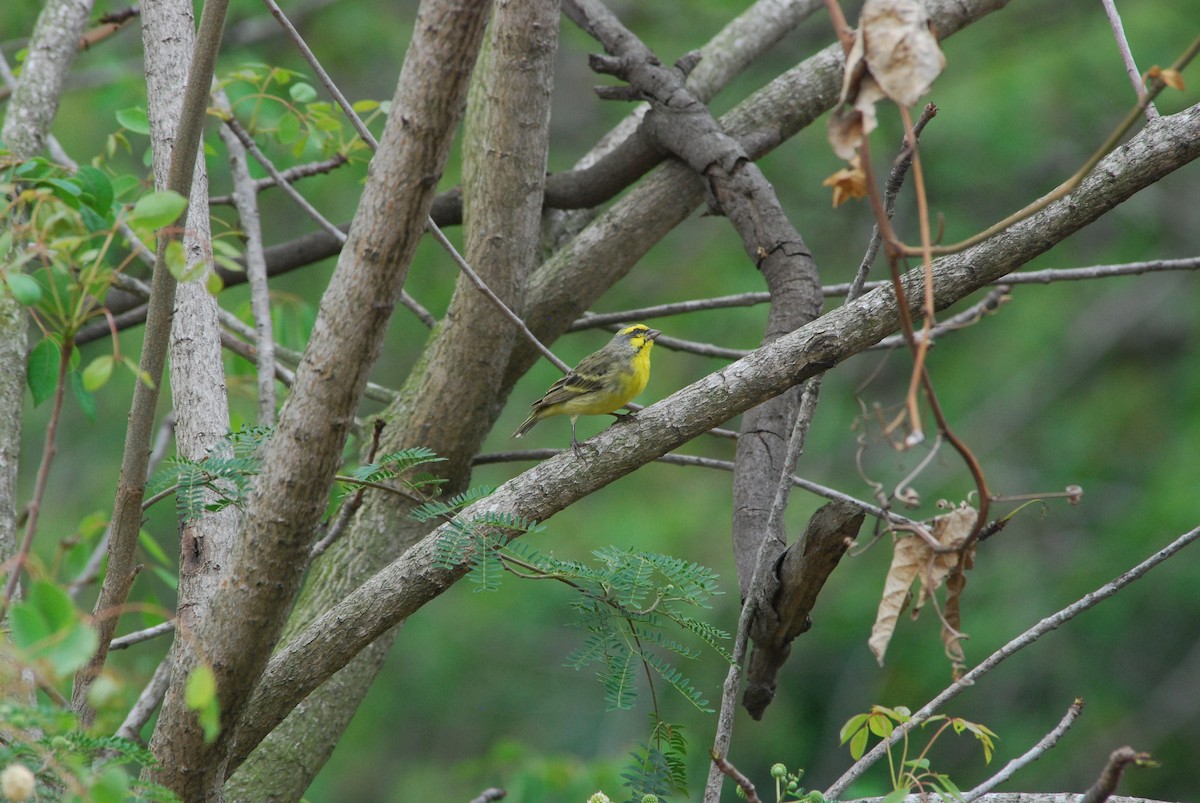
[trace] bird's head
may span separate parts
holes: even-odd
[[[653,329],[643,324],[634,324],[620,330],[614,337],[614,341],[627,343],[636,353],[651,346],[655,338],[661,335],[661,331]]]

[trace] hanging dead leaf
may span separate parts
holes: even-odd
[[[860,156],[854,155],[850,160],[848,167],[841,169],[824,180],[823,186],[833,187],[833,204],[835,208],[847,200],[863,198],[867,192],[866,177],[861,165]]]
[[[863,8],[853,45],[847,56],[842,90],[838,105],[829,119],[829,139],[834,152],[842,159],[851,160],[864,138],[877,126],[875,104],[887,96],[901,105],[911,106],[928,90],[945,65],[945,59],[938,46],[923,5],[917,0],[867,0]]]
[[[889,570],[868,645],[881,666],[898,619],[911,597],[910,589],[914,580],[919,580],[920,585],[912,613],[914,619],[959,562],[958,552],[936,552],[926,540],[915,535],[897,539],[894,544],[893,562]],[[961,546],[970,533],[978,513],[974,508],[964,503],[930,522],[929,531],[940,546],[953,548]],[[961,648],[958,642],[966,636],[960,630],[959,598],[965,584],[964,580],[954,582],[955,588],[948,588],[942,640],[952,661],[961,663]],[[963,558],[963,570],[969,569],[973,563],[974,545]],[[949,613],[952,601],[954,610],[952,619]]]
[[[900,105],[912,107],[922,95],[928,92],[933,82],[945,67],[945,58],[939,48],[924,6],[919,0],[866,0],[860,18],[860,28],[865,45],[865,59],[871,75],[887,96]]]

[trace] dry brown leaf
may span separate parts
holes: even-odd
[[[835,208],[847,200],[863,198],[867,194],[866,175],[862,168],[859,155],[853,155],[847,168],[841,169],[824,180],[823,186],[833,187],[833,204]]]
[[[889,570],[868,645],[881,666],[898,619],[910,597],[910,589],[914,580],[919,580],[920,588],[911,614],[915,618],[922,607],[942,584],[958,561],[958,552],[935,552],[923,538],[914,535],[898,539],[894,543],[893,561]],[[929,530],[942,547],[959,547],[970,533],[977,515],[976,509],[963,503],[944,515],[933,518]],[[965,579],[948,589],[946,618],[942,633],[942,640],[952,661],[961,663],[961,649],[958,643],[964,636],[960,630],[959,596],[965,584]],[[964,570],[971,568],[974,550],[973,546],[964,557]],[[949,614],[953,602],[953,619]]]
[[[863,138],[871,133],[877,125],[875,104],[886,96],[907,107],[928,91],[933,81],[945,66],[945,59],[930,28],[927,13],[918,0],[867,0],[863,8],[853,45],[847,56],[842,90],[838,105],[829,120],[829,140],[834,151],[841,159],[850,160],[858,150]]]
[[[1156,65],[1148,71],[1147,76],[1150,80],[1159,79],[1167,86],[1179,91],[1185,91],[1185,83],[1181,73],[1176,70],[1168,68],[1161,68]]]
[[[920,97],[928,92],[933,82],[945,67],[945,58],[931,29],[928,15],[922,3],[917,0],[866,0],[860,18],[860,28],[865,45],[865,59],[871,75],[888,97],[903,106],[913,106]]]

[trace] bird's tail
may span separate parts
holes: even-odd
[[[529,416],[516,430],[511,437],[514,438],[520,438],[530,430],[540,420],[535,413]]]

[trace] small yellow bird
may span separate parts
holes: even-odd
[[[606,346],[586,357],[570,372],[551,386],[542,398],[532,403],[530,415],[518,428],[512,437],[521,437],[542,419],[557,415],[571,415],[572,448],[576,455],[581,455],[580,445],[576,437],[576,420],[581,415],[599,415],[612,413],[626,404],[644,390],[650,374],[650,354],[654,340],[662,333],[643,324],[634,324],[620,330]]]

